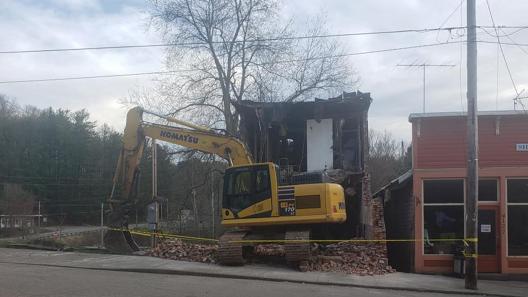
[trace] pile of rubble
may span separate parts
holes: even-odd
[[[208,263],[215,263],[215,256],[218,246],[215,244],[202,244],[194,242],[188,242],[177,239],[173,239],[169,240],[165,240],[159,243],[156,248],[151,249],[147,253],[147,255],[157,257],[175,260]]]
[[[389,265],[386,256],[386,249],[384,244],[357,242],[359,243],[349,242],[343,242],[329,245],[324,245],[312,244],[312,256],[309,262],[302,262],[299,266],[300,271],[311,271],[334,272],[362,275],[381,275],[394,272],[396,271]],[[255,256],[265,257],[284,256],[284,248],[280,245],[258,245],[254,251]],[[263,262],[261,258],[259,262]]]
[[[312,244],[312,256],[310,260],[300,264],[298,268],[302,271],[338,272],[342,273],[362,275],[380,275],[396,271],[387,263],[385,244],[369,243],[343,242],[329,245],[324,245]],[[175,260],[208,263],[215,263],[215,255],[218,248],[217,244],[202,244],[194,242],[188,242],[177,239],[173,239],[160,242],[157,247],[147,252],[147,255]],[[283,259],[284,253],[284,246],[275,244],[264,244],[255,246],[252,257],[248,261],[256,263],[261,263],[274,262],[279,258]]]
[[[386,256],[386,251],[385,244],[371,243],[364,243],[343,242],[335,244],[322,246],[316,245],[312,251],[312,256],[310,261],[302,263],[298,268],[302,271],[311,271],[338,272],[350,274],[365,275],[382,275],[387,273],[391,273],[397,271],[388,264],[388,260]]]

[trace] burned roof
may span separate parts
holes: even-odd
[[[246,100],[240,102],[236,104],[237,110],[243,115],[253,115],[256,110],[262,110],[265,114],[273,113],[275,118],[280,118],[292,113],[307,118],[347,118],[354,114],[359,114],[367,112],[372,101],[369,93],[362,93],[358,91],[356,92],[343,92],[341,96],[325,99],[320,99],[316,97],[314,101],[292,102],[258,102]]]

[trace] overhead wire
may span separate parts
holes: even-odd
[[[39,79],[17,80],[0,81],[0,84],[28,83],[31,82],[40,82],[61,81],[74,80],[95,79],[104,78],[127,77],[137,76],[154,75],[159,75],[172,74],[186,72],[197,71],[193,69],[181,69],[183,70],[162,71],[144,72],[132,73],[114,74],[104,75],[82,76],[69,77],[47,78]]]
[[[489,0],[486,0],[486,3],[487,7],[493,27],[495,31],[498,44],[509,76],[516,94],[514,101],[515,103],[520,94],[514,80],[505,54],[502,46],[500,36],[498,30],[498,28],[496,27],[493,15],[490,4],[489,5]]]
[[[518,43],[509,35],[503,35],[507,38],[522,51],[526,54],[528,55],[528,51],[525,49]],[[527,46],[528,46],[528,44],[524,45]],[[502,28],[501,31],[503,30]]]
[[[464,49],[463,48],[463,44],[461,43],[459,47],[459,94],[460,98],[461,110],[463,112],[465,111],[464,104],[464,100],[463,89],[462,84],[463,86],[463,75],[462,77],[463,70],[462,65]],[[462,5],[464,0],[462,0],[460,3],[459,7],[456,9],[460,8],[460,26],[464,25],[463,24],[463,15],[464,9],[463,11]]]
[[[37,82],[65,81],[72,80],[96,79],[103,78],[126,77],[134,76],[153,75],[164,75],[185,72],[190,72],[201,71],[198,69],[180,69],[182,70],[162,71],[150,72],[128,73],[104,75],[84,76],[76,76],[52,78],[45,78],[21,80],[10,80],[0,81],[0,84],[32,83]],[[428,44],[424,44],[411,46],[375,50],[341,54],[337,55],[331,55],[301,59],[281,60],[272,62],[254,63],[253,66],[263,66],[271,64],[284,63],[290,63],[304,61],[318,60],[335,58],[371,54],[389,52],[405,50],[438,46],[458,43],[464,41],[447,41],[449,42],[444,42]]]
[[[500,48],[498,43],[497,42],[496,55],[496,96],[495,100],[496,106],[496,110],[498,110],[499,92],[499,83],[500,73],[499,69],[500,65]]]
[[[440,27],[436,28],[408,29],[392,30],[379,31],[361,32],[317,35],[297,36],[291,36],[268,38],[241,40],[235,40],[234,43],[268,42],[271,41],[298,40],[306,39],[325,38],[350,37],[357,36],[382,35],[392,34],[413,33],[423,33],[445,31],[451,31],[460,29],[464,30],[466,26],[448,27],[443,27],[446,21]],[[185,42],[181,43],[169,43],[147,44],[109,45],[111,46],[97,46],[70,48],[26,49],[28,50],[4,50],[0,51],[0,54],[14,54],[37,53],[62,52],[75,51],[101,50],[122,49],[147,48],[156,47],[189,46],[209,45],[209,43],[203,42]],[[514,34],[521,30],[528,29],[528,26],[497,26],[497,28],[510,29],[517,29],[519,30],[509,34]],[[476,26],[480,29],[493,28],[489,26]],[[211,44],[223,44],[223,41],[212,41]],[[461,3],[452,13],[447,20],[451,17],[454,12],[459,8],[464,0]]]
[[[439,28],[443,28],[443,27],[456,12],[457,10],[461,8],[462,5],[465,0],[461,0],[459,4],[457,6],[445,19],[441,24],[439,27]],[[437,32],[436,40],[439,41],[438,38],[441,31],[439,29]],[[466,28],[461,26],[463,25],[460,25],[460,28]]]
[[[328,38],[345,37],[359,36],[378,35],[392,34],[411,33],[423,33],[441,31],[443,30],[448,31],[459,29],[463,29],[466,27],[453,27],[443,28],[406,29],[365,32],[358,32],[334,34],[311,35],[303,36],[291,36],[268,38],[241,40],[235,40],[234,43],[248,43],[274,41],[294,40]],[[150,44],[128,45],[98,46],[89,47],[67,48],[34,49],[24,50],[8,50],[0,51],[0,54],[14,54],[33,53],[56,52],[75,51],[98,50],[121,49],[143,48],[156,47],[187,46],[192,46],[207,45],[210,43],[202,42],[184,42],[182,43],[168,43]],[[212,41],[211,44],[223,44],[223,41]]]

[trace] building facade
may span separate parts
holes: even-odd
[[[480,272],[528,273],[528,117],[525,113],[515,112],[491,112],[479,114],[479,180],[478,267]],[[459,243],[447,241],[435,241],[431,239],[465,238],[464,217],[467,154],[466,131],[466,116],[462,114],[440,113],[436,114],[417,114],[409,116],[413,129],[413,195],[415,199],[415,237],[423,240],[423,244],[415,246],[415,272],[448,272],[453,268],[452,257]]]
[[[463,243],[459,239],[467,238],[465,233],[464,212],[466,196],[467,156],[466,127],[466,115],[462,113],[431,113],[427,114],[411,114],[409,119],[412,125],[413,170],[403,179],[396,180],[378,193],[385,198],[385,208],[388,238],[396,238],[404,230],[416,240],[407,254],[403,264],[411,267],[410,271],[444,273],[453,271],[453,255],[462,248]],[[528,273],[528,114],[516,111],[505,111],[501,112],[479,112],[479,136],[478,255],[478,272],[513,273]],[[412,222],[410,226],[394,215],[395,211],[401,213],[406,222]],[[392,252],[403,247],[395,248],[393,243]],[[389,246],[389,258],[391,253],[391,246]],[[410,205],[405,209],[400,209],[406,205]]]

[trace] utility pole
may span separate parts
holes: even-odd
[[[457,65],[449,64],[431,64],[423,63],[421,64],[398,64],[395,66],[404,67],[422,67],[423,75],[423,99],[422,112],[425,113],[426,111],[426,68],[429,67],[453,67]]]
[[[39,199],[38,204],[38,215],[37,220],[38,218],[37,229],[38,227],[37,231],[37,234],[40,234],[41,218],[41,203]]]
[[[475,0],[468,0],[467,3],[467,100],[468,107],[467,118],[467,155],[468,159],[467,174],[467,185],[465,223],[466,223],[466,238],[470,238],[467,242],[466,248],[465,267],[466,271],[465,276],[465,288],[477,290],[477,251],[478,244],[476,240],[478,237],[477,229],[478,219],[477,201],[478,197],[478,135],[477,80],[477,45],[476,40],[477,36],[476,29],[476,7]]]
[[[157,189],[157,148],[156,139],[152,139],[152,199],[155,204],[156,209],[155,210],[155,228],[154,233],[151,238],[151,244],[153,248],[156,246],[156,233],[158,232],[159,224],[159,212],[157,198],[158,194]]]
[[[103,248],[104,246],[104,229],[103,231],[104,225],[104,204],[102,201],[100,211],[100,247]]]
[[[135,228],[138,228],[138,211],[137,206],[137,202],[136,200],[135,211]]]
[[[214,179],[214,170],[211,174],[210,188],[211,192],[211,210],[212,214],[211,218],[212,222],[212,238],[215,238],[216,235],[215,230],[215,206]]]
[[[160,228],[158,229],[162,229],[163,219],[163,201],[162,198],[159,202],[160,211],[159,226]]]

